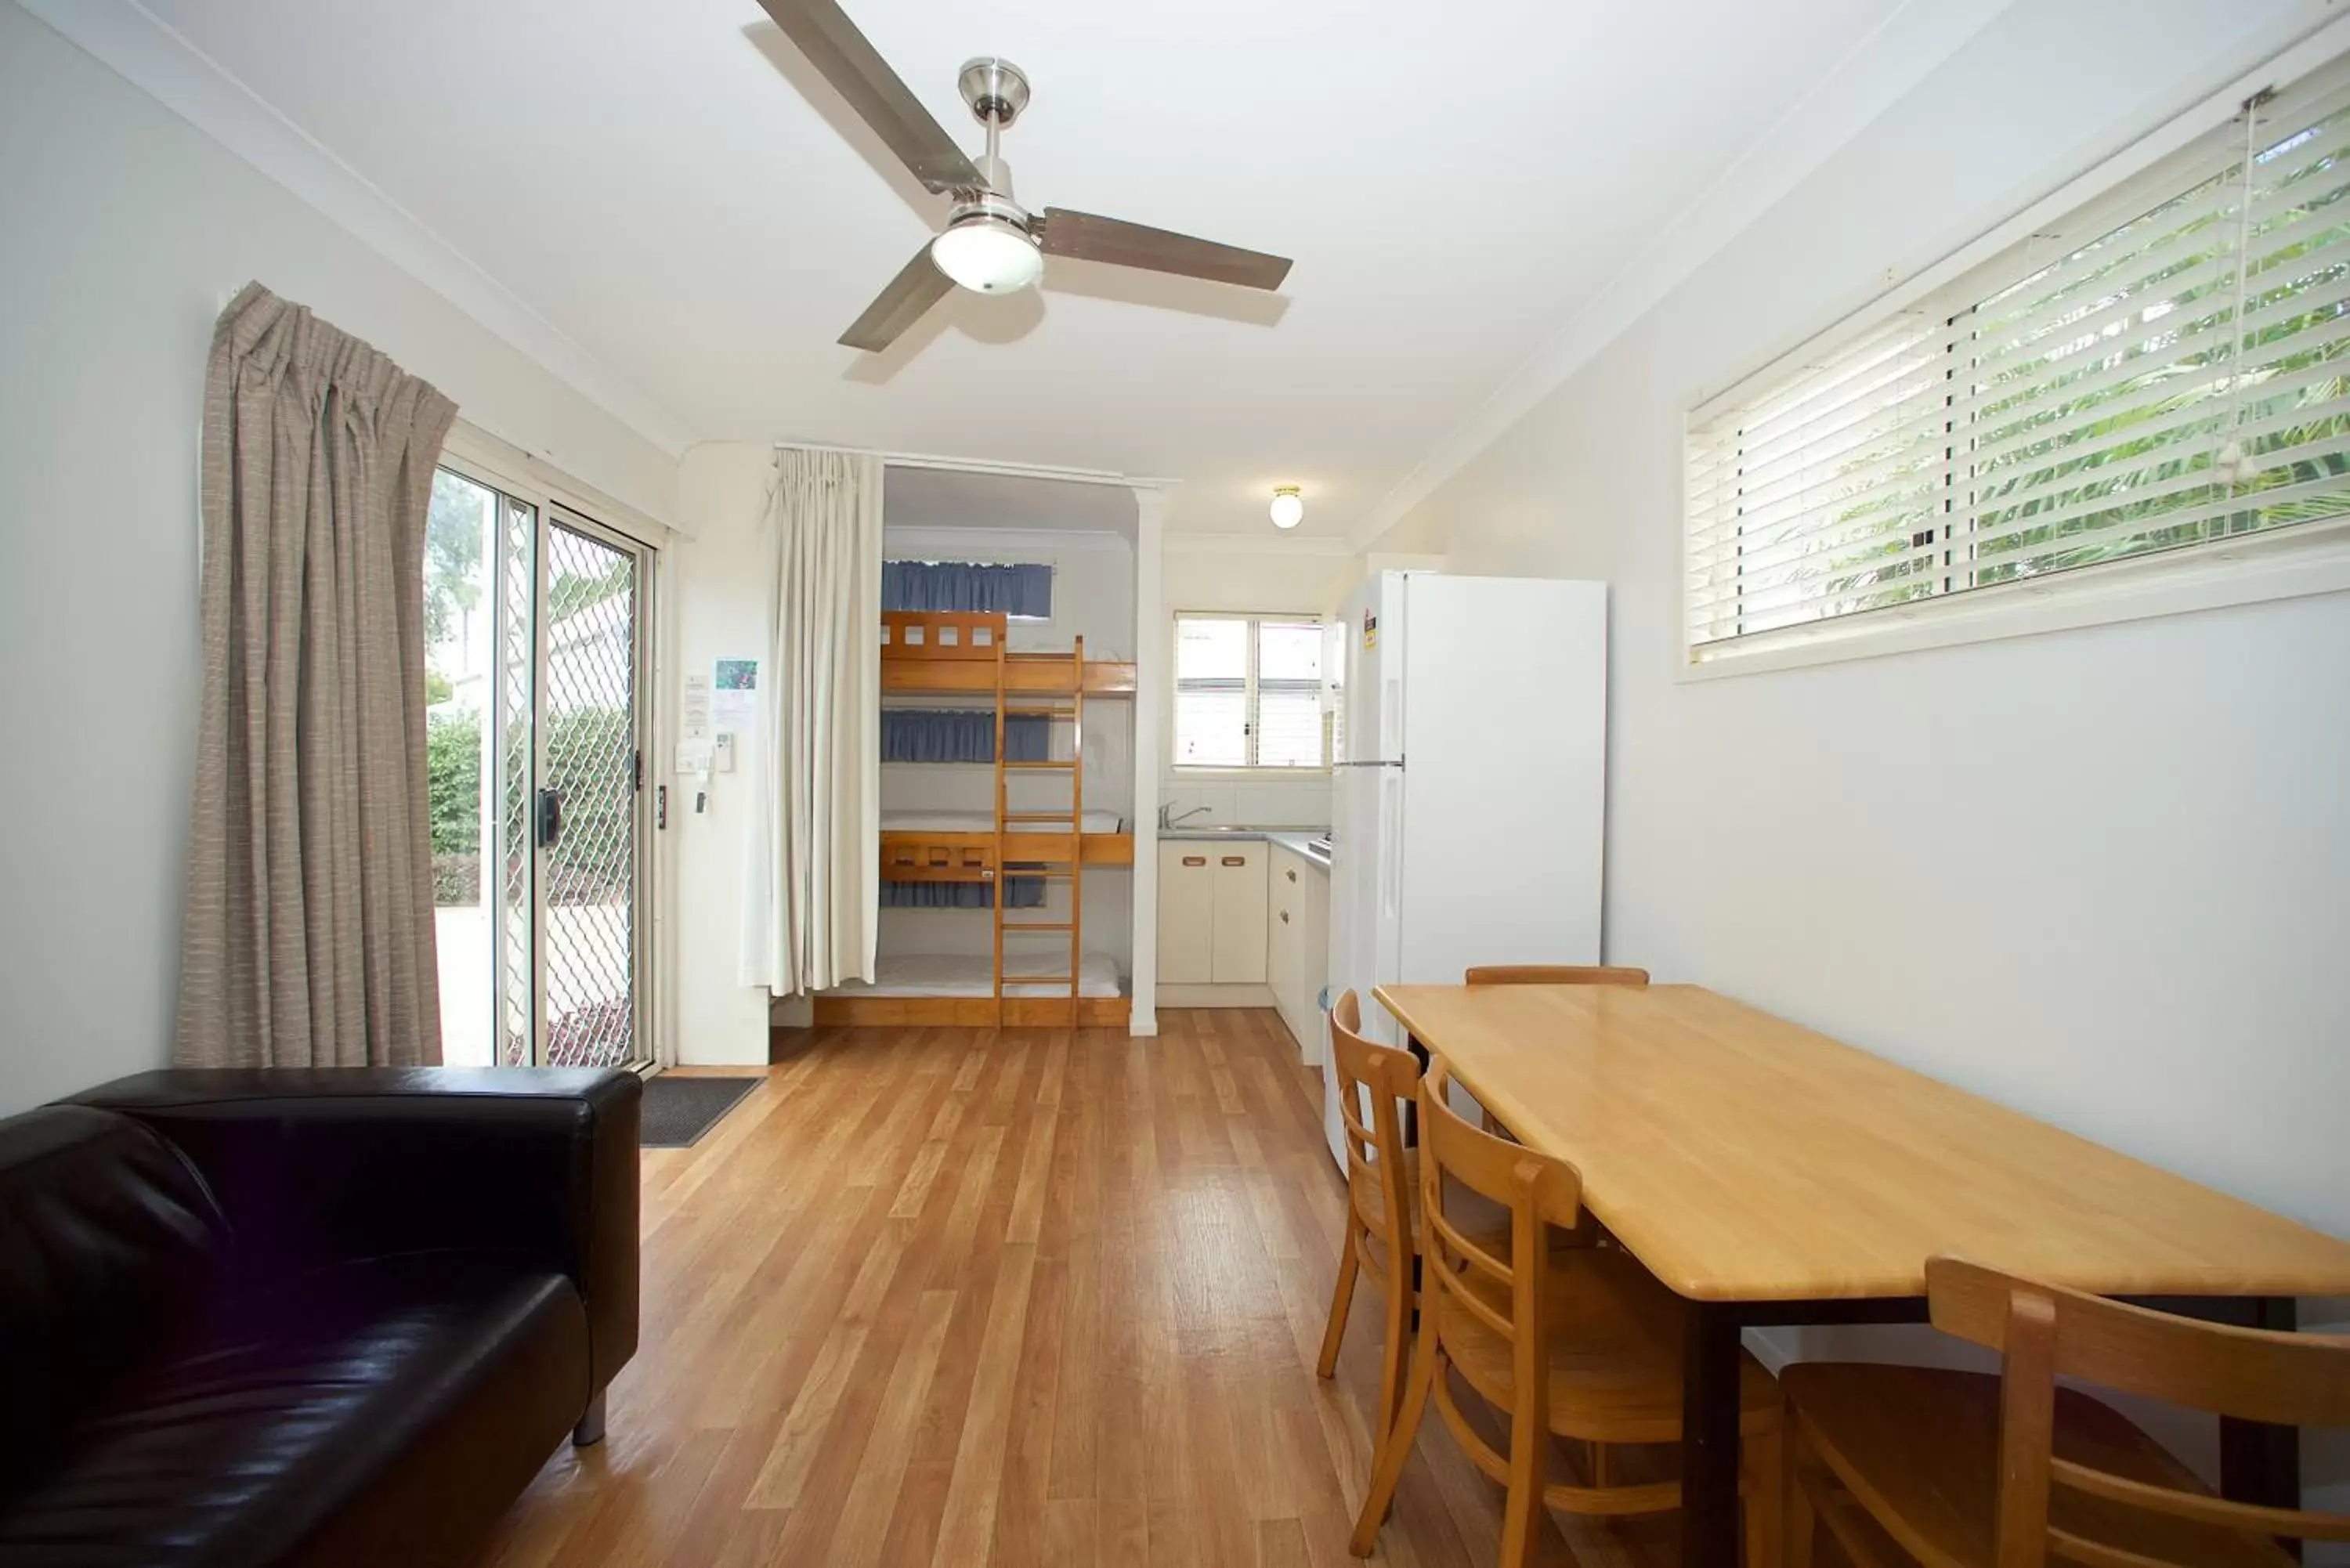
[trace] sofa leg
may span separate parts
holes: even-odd
[[[606,1392],[599,1389],[590,1401],[583,1416],[574,1428],[572,1440],[575,1447],[585,1448],[600,1442],[605,1436]]]

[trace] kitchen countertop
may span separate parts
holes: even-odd
[[[1320,830],[1311,828],[1194,827],[1180,826],[1159,830],[1159,839],[1206,842],[1221,840],[1259,841],[1269,842],[1287,848],[1317,867],[1327,870],[1330,863],[1326,856],[1310,846],[1313,839],[1320,836]]]

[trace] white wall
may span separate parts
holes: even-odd
[[[1217,611],[1320,616],[1330,609],[1361,568],[1352,553],[1332,540],[1277,536],[1269,528],[1263,536],[1169,534],[1162,555],[1164,615],[1158,631],[1163,649],[1171,649],[1174,615],[1188,611]],[[1208,774],[1161,763],[1161,801],[1178,814],[1204,805],[1209,813],[1197,821],[1270,826],[1325,826],[1330,823],[1330,785],[1326,772],[1296,778]],[[1171,755],[1171,746],[1162,744],[1162,757]]]
[[[691,1064],[761,1064],[768,1060],[770,1005],[766,991],[740,981],[741,935],[748,843],[756,811],[749,773],[713,774],[706,785],[673,774],[673,743],[659,748],[659,775],[670,785],[674,924],[677,940],[673,971],[678,1061]],[[772,447],[764,443],[704,443],[689,449],[679,469],[678,524],[691,536],[669,551],[671,626],[676,655],[663,699],[673,722],[686,672],[708,672],[713,659],[747,656],[762,659],[762,680],[774,679],[766,621],[772,561],[760,530],[774,474]],[[696,794],[707,794],[706,809],[696,811]]]
[[[2151,126],[2140,83],[2178,107],[2245,63],[2242,30],[2283,9],[2230,0],[2051,0],[2009,10],[1929,87],[1900,104],[1405,520],[1398,537],[1442,544],[1454,569],[1612,578],[1607,956],[1724,992],[2338,1234],[2350,1235],[2350,1153],[2339,1113],[2350,1101],[2350,596],[2312,598],[1776,673],[1676,683],[1680,436],[1684,410],[1883,286]]]
[[[0,510],[9,564],[0,577],[0,728],[10,739],[10,765],[0,773],[0,1114],[166,1060],[174,1012],[185,836],[197,691],[197,466],[204,369],[213,319],[230,295],[255,278],[373,343],[455,398],[464,417],[658,519],[673,514],[674,463],[279,187],[14,5],[0,5]]]

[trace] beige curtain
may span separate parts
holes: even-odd
[[[874,975],[879,911],[880,612],[882,463],[869,455],[785,448],[780,452],[769,517],[773,570],[761,736],[751,751],[759,761],[748,839],[742,980],[779,995],[798,994]]]
[[[456,410],[453,402],[369,346],[254,284],[232,301],[216,324],[207,379],[203,443],[203,688],[175,1061],[186,1066],[437,1064],[441,1052],[426,784],[422,552],[433,466]]]

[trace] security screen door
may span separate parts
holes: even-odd
[[[444,1061],[471,1064],[639,1065],[651,1056],[645,992],[648,794],[644,787],[650,550],[548,500],[521,498],[471,474],[445,466],[436,474],[425,566],[431,786]]]

